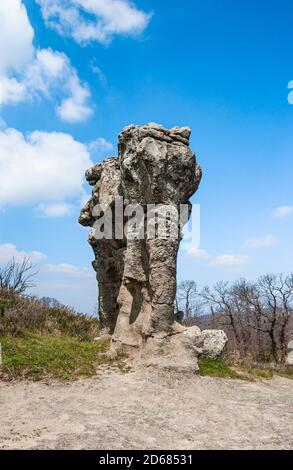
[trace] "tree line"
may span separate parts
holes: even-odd
[[[212,287],[205,287],[200,291],[194,281],[183,281],[178,285],[176,303],[176,319],[187,325],[197,325],[202,328],[223,329],[227,334],[229,339],[227,352],[241,359],[253,359],[257,361],[272,361],[283,364],[286,360],[288,343],[293,337],[293,273],[289,275],[264,275],[254,282],[249,282],[244,279],[240,279],[231,284],[226,282],[218,282]]]
[[[244,279],[240,279],[231,284],[222,281],[217,283],[212,287],[205,287],[200,290],[195,282],[191,280],[183,281],[178,285],[175,306],[175,316],[176,320],[188,326],[197,325],[202,329],[223,329],[229,337],[227,352],[234,355],[234,359],[253,359],[257,361],[272,361],[283,364],[286,360],[288,343],[293,337],[293,273],[288,275],[264,275],[254,282],[250,282]],[[36,267],[26,258],[19,264],[13,259],[0,269],[0,318],[4,316],[7,304],[7,295],[24,295],[26,291],[34,285],[33,280],[37,273]],[[48,299],[42,299],[45,305]]]

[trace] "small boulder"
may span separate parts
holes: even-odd
[[[192,346],[193,347],[197,349],[195,350],[201,350],[204,344],[204,338],[201,331],[199,327],[195,326],[191,326],[193,327],[188,327],[184,332],[183,334],[188,340]]]
[[[292,365],[293,365],[293,340],[291,340],[288,344],[287,348],[288,350],[287,363],[287,364]]]
[[[292,365],[293,365],[293,351],[289,352],[289,353],[287,357],[287,364]]]
[[[220,357],[223,352],[228,341],[227,335],[224,331],[220,330],[204,330],[202,332],[203,342],[202,355],[206,357],[215,358]]]

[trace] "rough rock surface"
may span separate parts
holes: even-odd
[[[176,362],[175,357],[180,358],[179,363],[185,355],[187,365],[194,363],[194,356],[198,355],[200,348],[198,342],[199,332],[194,330],[187,331],[174,320],[174,302],[176,294],[176,279],[177,257],[181,234],[178,230],[180,218],[174,227],[171,217],[167,218],[165,239],[159,236],[151,237],[148,232],[141,237],[134,236],[130,229],[117,231],[117,221],[120,215],[119,199],[124,215],[122,222],[123,228],[127,227],[127,216],[132,216],[132,211],[125,213],[131,207],[136,208],[138,204],[142,211],[138,226],[142,228],[149,227],[148,210],[151,204],[168,206],[168,211],[178,213],[182,204],[187,206],[187,221],[191,211],[190,198],[196,191],[201,179],[201,170],[189,145],[191,130],[187,127],[175,127],[169,130],[157,124],[151,123],[144,126],[128,126],[119,134],[118,158],[112,157],[88,170],[86,174],[87,181],[93,186],[92,197],[81,211],[79,222],[84,226],[94,227],[97,220],[96,205],[100,204],[112,211],[112,235],[99,239],[92,232],[89,238],[95,257],[93,264],[99,285],[99,313],[103,331],[112,336],[112,343],[137,348],[149,358],[153,355],[169,358]],[[178,233],[177,237],[172,236],[175,227]]]
[[[228,340],[227,336],[224,331],[220,330],[203,330],[202,333],[203,340],[202,353],[203,356],[207,356],[213,358],[215,358],[221,355],[226,345]]]
[[[289,342],[288,345],[287,349],[288,349],[287,363],[290,365],[293,365],[293,340]]]

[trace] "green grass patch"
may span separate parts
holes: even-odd
[[[241,367],[241,370],[248,376],[248,380],[249,378],[252,380],[256,378],[268,380],[273,378],[273,371],[269,369],[264,369],[252,367]]]
[[[200,358],[199,365],[200,375],[205,376],[224,378],[237,379],[248,381],[253,381],[261,379],[266,380],[273,379],[274,375],[293,380],[293,368],[289,366],[285,366],[280,370],[271,368],[251,367],[236,364],[230,365],[223,359]]]
[[[278,373],[275,375],[277,375],[290,380],[293,380],[293,376],[292,374],[282,373]]]
[[[7,336],[0,339],[2,345],[3,357],[3,364],[0,368],[0,378],[7,380],[23,379],[38,380],[49,378],[65,380],[72,380],[84,377],[90,377],[96,374],[97,366],[104,364],[111,366],[116,366],[123,370],[124,366],[123,362],[105,356],[109,343],[104,341],[96,342],[81,341],[75,338],[67,336],[40,335],[30,333],[26,333],[20,337],[13,337]]]
[[[236,379],[243,379],[244,377],[236,372],[230,367],[226,364],[224,360],[219,358],[218,359],[204,358],[199,359],[199,367],[200,375],[205,376],[225,378]]]
[[[288,365],[284,367],[283,370],[279,371],[276,372],[276,374],[280,376],[288,379],[293,380],[293,367],[292,365]]]
[[[253,367],[243,366],[236,366],[241,368],[246,374],[253,379],[263,379],[267,380],[271,379],[275,376],[280,376],[289,379],[293,379],[293,369],[291,366],[283,365],[277,365],[269,367],[264,366],[262,367],[257,365]]]

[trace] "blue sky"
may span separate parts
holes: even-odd
[[[117,135],[125,125],[155,121],[166,126],[189,125],[192,129],[191,144],[203,169],[204,176],[199,190],[192,202],[201,204],[201,250],[187,253],[181,250],[178,265],[178,280],[190,278],[202,285],[222,279],[229,280],[242,276],[252,279],[265,272],[292,272],[293,202],[292,176],[293,164],[293,96],[289,94],[293,84],[292,22],[293,4],[289,1],[181,0],[137,0],[133,3],[126,0],[1,0],[0,9],[0,264],[13,256],[20,260],[27,253],[40,267],[35,294],[52,296],[87,313],[93,312],[96,299],[96,283],[90,265],[93,256],[86,242],[87,230],[76,224],[80,208],[90,191],[83,179],[84,169],[110,155],[115,155]]]

